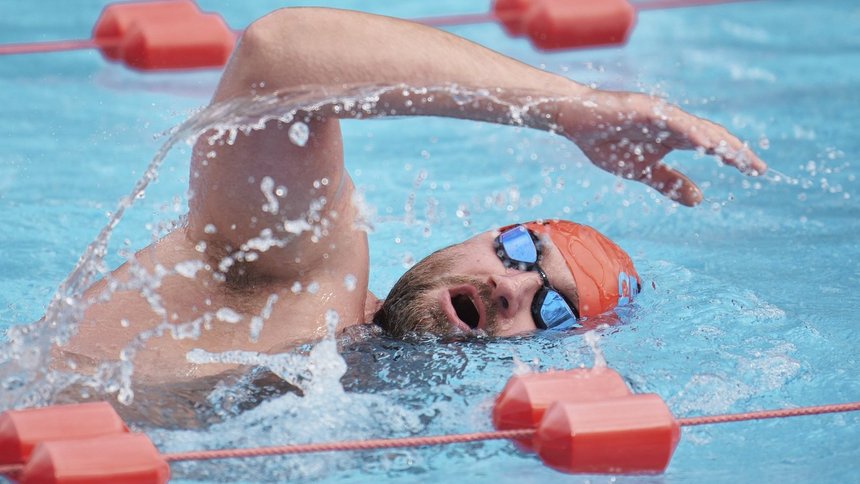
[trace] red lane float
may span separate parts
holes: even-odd
[[[667,467],[680,437],[680,426],[659,396],[651,394],[632,394],[618,373],[608,368],[580,369],[518,375],[510,379],[497,399],[493,411],[493,423],[498,430],[538,428],[531,439],[516,440],[523,447],[535,450],[546,465],[563,472],[572,473],[624,474],[629,473],[660,473]]]
[[[680,438],[680,426],[660,397],[654,394],[636,394],[613,399],[576,403],[556,402],[547,410],[534,438],[536,451],[545,464],[557,470],[568,473],[619,474],[662,473],[668,465]]]
[[[111,484],[115,483],[134,484],[162,484],[168,481],[170,473],[168,464],[162,457],[147,436],[137,433],[128,433],[85,439],[44,442],[38,445],[18,478],[22,484],[36,483],[45,484]]]
[[[107,58],[114,61],[123,60],[120,45],[134,27],[141,23],[158,22],[168,22],[172,19],[192,17],[200,13],[194,1],[176,0],[168,0],[143,3],[128,3],[114,4],[104,7],[92,31],[92,37],[100,47],[103,55]]]
[[[23,483],[55,483],[59,484],[86,483],[165,483],[170,475],[168,465],[146,435],[129,433],[128,428],[110,404],[105,401],[30,409],[7,411],[0,415],[0,467],[25,464],[21,471],[9,476]]]
[[[511,36],[521,36],[526,34],[525,18],[529,8],[533,6],[536,0],[495,0],[492,5],[491,10],[492,14],[502,25],[505,31]]]
[[[549,51],[583,47],[620,45],[625,44],[635,22],[636,12],[633,6],[625,0],[541,0],[531,7],[526,15],[526,31],[533,45],[539,49]]]
[[[36,446],[39,442],[89,438],[128,432],[128,428],[109,403],[103,402],[88,403],[9,411],[0,414],[0,465],[21,464],[27,461]]]
[[[497,398],[493,409],[492,418],[495,428],[499,430],[534,429],[538,427],[547,408],[557,401],[572,403],[619,397],[629,395],[630,391],[619,374],[613,370],[606,368],[599,369],[578,369],[541,373],[528,373],[511,377]],[[529,451],[532,447],[531,439],[518,439],[516,442]]]
[[[595,46],[620,45],[625,43],[635,23],[636,9],[626,0],[495,0],[492,7],[492,13],[502,24],[506,32],[513,37],[527,35],[536,48],[549,51]]]
[[[158,70],[215,67],[221,67],[226,63],[235,45],[236,37],[220,15],[202,13],[192,0],[165,0],[140,3],[116,3],[104,8],[93,30],[93,38],[107,60],[121,61],[130,67],[142,70]]]
[[[19,477],[22,483],[41,483],[74,484],[82,483],[105,484],[120,482],[132,484],[163,484],[170,478],[170,467],[146,435],[140,434],[119,434],[99,437],[92,439],[63,440],[39,444]]]

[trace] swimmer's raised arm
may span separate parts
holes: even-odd
[[[265,75],[267,88],[304,84],[386,84],[403,83],[415,86],[455,84],[473,88],[502,89],[500,96],[508,95],[521,102],[523,91],[529,91],[536,96],[570,99],[537,107],[541,115],[525,120],[531,127],[558,130],[578,144],[597,166],[627,178],[643,181],[687,205],[697,203],[701,196],[692,181],[658,162],[672,149],[701,149],[746,172],[763,172],[767,167],[736,138],[720,126],[688,114],[658,98],[632,93],[615,93],[593,90],[560,76],[539,70],[448,33],[407,21],[355,12],[310,8],[279,10],[257,21],[244,35],[245,48],[253,51],[246,66],[244,81],[233,85],[231,94],[245,93]],[[430,114],[502,122],[512,121],[486,111],[482,105],[462,106],[439,97],[422,112],[413,105],[410,111],[397,96],[390,96],[388,108],[400,114]]]
[[[386,93],[370,110],[321,106],[309,124],[310,137],[305,147],[290,143],[286,126],[272,127],[243,136],[233,146],[199,147],[192,169],[206,174],[192,179],[191,233],[205,240],[204,224],[213,224],[233,247],[283,218],[298,218],[314,199],[339,200],[353,189],[343,167],[341,140],[336,118],[399,115],[434,115],[522,125],[556,132],[574,141],[595,165],[623,177],[643,182],[685,205],[694,205],[702,199],[699,189],[683,175],[660,162],[672,149],[697,149],[719,156],[723,161],[747,173],[763,172],[767,166],[724,128],[686,113],[658,98],[637,94],[599,91],[527,65],[446,32],[402,20],[356,12],[315,8],[280,9],[255,22],[246,30],[217,90],[213,103],[243,96],[265,94],[306,85],[340,86],[355,85],[461,86],[468,90],[486,90],[504,103],[532,105],[520,117],[508,110],[487,110],[489,101],[461,103],[450,93],[437,92],[431,102],[416,102],[416,96],[403,96],[399,89]],[[260,210],[266,203],[259,184],[266,175],[289,190],[288,203],[277,216]],[[213,156],[219,161],[204,169],[206,156]],[[348,223],[348,216],[330,222],[336,225]]]

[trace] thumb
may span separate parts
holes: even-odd
[[[659,163],[654,165],[639,178],[640,181],[653,188],[668,198],[686,206],[694,206],[700,203],[702,199],[702,194],[700,189],[690,179],[680,172],[671,168],[664,164]]]

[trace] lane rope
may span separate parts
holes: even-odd
[[[163,454],[162,456],[167,462],[198,460],[205,460],[280,455],[298,454],[339,451],[374,450],[378,449],[431,446],[492,440],[526,438],[531,436],[537,431],[533,429],[524,429],[520,430],[492,431],[475,433],[403,438],[362,440],[291,445],[241,449],[223,449],[207,451],[194,451]]]
[[[833,404],[792,408],[788,409],[769,410],[731,414],[681,418],[677,419],[681,426],[692,426],[733,422],[779,418],[783,418],[855,411],[860,411],[860,402],[852,402],[841,404]]]

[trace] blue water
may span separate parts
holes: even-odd
[[[620,324],[600,333],[599,345],[609,365],[618,370],[636,390],[661,393],[677,416],[860,400],[857,313],[860,303],[860,200],[857,155],[860,150],[860,7],[853,1],[804,2],[783,0],[643,13],[627,47],[544,55],[489,24],[450,29],[520,60],[600,87],[662,94],[696,114],[720,122],[754,146],[775,171],[762,179],[749,179],[709,159],[682,152],[669,159],[702,185],[707,200],[697,209],[677,207],[643,187],[620,181],[592,167],[574,146],[546,134],[461,121],[422,119],[343,123],[347,164],[375,212],[371,234],[372,290],[382,296],[407,264],[437,248],[507,222],[554,216],[590,223],[632,253],[646,290]],[[104,62],[96,52],[74,52],[0,59],[0,328],[39,319],[57,286],[146,167],[169,130],[207,102],[219,73],[143,75]],[[541,369],[590,365],[594,355],[579,333],[568,335],[459,343],[394,342],[371,335],[341,349],[349,368],[341,382],[324,382],[326,398],[282,396],[206,431],[150,431],[161,448],[170,449],[463,432],[489,429],[489,404],[518,363]],[[769,481],[856,482],[860,443],[860,415],[846,414],[687,429],[665,476],[619,480],[684,482]],[[474,482],[609,481],[608,477],[561,476],[504,442],[429,449],[176,466],[176,477],[218,481],[287,479],[438,481],[467,477]],[[188,149],[179,145],[171,153],[156,182],[123,219],[113,236],[108,263],[122,262],[121,251],[139,248],[184,211]],[[54,2],[0,6],[0,42],[86,37],[104,2]],[[484,11],[485,2],[325,2],[404,18]],[[238,28],[282,3],[257,1],[247,5],[215,0],[200,3]]]

